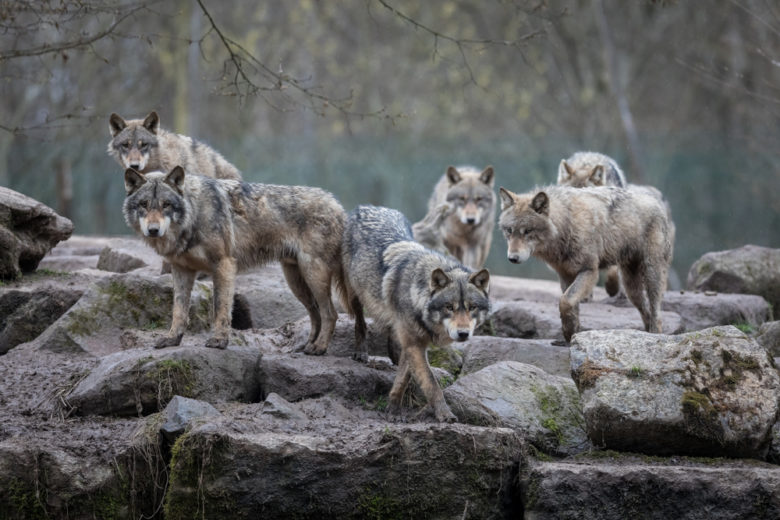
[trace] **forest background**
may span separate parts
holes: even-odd
[[[0,0],[0,184],[34,197],[72,219],[78,234],[129,235],[121,213],[124,190],[121,167],[106,154],[110,112],[137,119],[156,109],[163,127],[207,142],[238,167],[247,181],[320,186],[334,193],[347,210],[366,202],[401,209],[412,222],[423,217],[431,190],[448,165],[495,166],[497,185],[519,192],[555,182],[559,161],[578,150],[597,150],[616,158],[630,182],[657,186],[669,200],[677,228],[674,267],[682,282],[692,262],[705,252],[754,244],[779,247],[780,231],[780,5],[770,0],[527,0],[453,1],[371,0],[276,0],[261,2],[222,0],[117,1],[109,0]],[[536,261],[517,267],[506,262],[504,239],[496,232],[488,266],[493,273],[552,278],[554,274]]]

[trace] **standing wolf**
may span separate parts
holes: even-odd
[[[126,121],[116,113],[112,113],[109,120],[109,128],[112,139],[108,146],[108,153],[117,160],[123,168],[131,168],[141,173],[156,171],[170,171],[176,166],[181,166],[187,171],[213,178],[242,180],[240,172],[220,154],[208,146],[189,137],[164,130],[159,127],[159,115],[153,111],[142,120],[138,119]]]
[[[449,252],[465,265],[473,269],[478,269],[482,267],[487,258],[490,248],[494,226],[496,199],[493,189],[494,183],[494,170],[490,165],[481,172],[473,167],[462,167],[457,169],[451,165],[437,183],[428,203],[429,215],[446,202],[452,208],[451,213],[443,222],[440,228],[441,239]]]
[[[442,346],[455,341],[464,341],[470,338],[476,326],[483,322],[491,308],[488,297],[489,273],[485,268],[476,273],[454,260],[427,249],[413,240],[410,224],[400,212],[386,208],[370,206],[360,206],[348,215],[342,250],[348,307],[355,316],[356,350],[357,356],[366,359],[364,311],[378,322],[391,328],[401,348],[398,370],[389,397],[390,410],[398,412],[403,395],[411,377],[419,384],[438,421],[454,421],[455,417],[449,408],[428,364],[426,350],[430,343]]]
[[[278,259],[291,290],[308,311],[312,328],[304,351],[309,354],[325,354],[334,330],[337,314],[331,300],[331,281],[335,280],[337,288],[343,288],[340,248],[346,214],[333,195],[317,188],[244,183],[236,180],[221,180],[186,174],[178,165],[170,173],[154,172],[143,175],[129,168],[125,173],[126,197],[123,208],[126,223],[171,264],[174,288],[173,320],[169,333],[156,344],[156,348],[178,345],[187,326],[190,296],[196,273],[201,270],[210,273],[214,284],[214,331],[206,347],[225,348],[229,340],[236,271]]]
[[[671,228],[665,207],[658,199],[646,193],[612,187],[580,188],[551,186],[519,195],[500,188],[501,208],[499,224],[508,244],[508,260],[519,264],[533,255],[543,260],[558,273],[563,291],[559,305],[564,338],[567,343],[579,328],[579,302],[592,291],[598,277],[598,268],[618,264],[628,298],[639,309],[646,331],[661,332],[660,308],[672,255]]]

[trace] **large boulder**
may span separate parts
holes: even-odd
[[[467,342],[460,376],[476,372],[488,366],[501,361],[514,361],[535,366],[550,374],[568,378],[570,373],[570,364],[569,347],[553,346],[549,340],[533,340],[487,336],[474,336]]]
[[[165,518],[169,520],[189,519],[201,517],[212,519],[255,518],[502,518],[518,512],[516,476],[523,447],[522,440],[512,430],[503,428],[483,428],[459,424],[395,424],[376,421],[359,421],[353,416],[352,422],[309,421],[303,428],[284,420],[276,426],[265,426],[228,418],[197,427],[180,437],[173,448],[169,486],[165,506]]]
[[[767,464],[721,461],[713,461],[709,464],[694,460],[682,460],[654,461],[643,458],[622,456],[616,459],[604,456],[599,458],[557,462],[542,462],[534,464],[523,478],[523,501],[525,518],[541,520],[575,519],[584,520],[621,520],[636,518],[664,520],[671,519],[708,520],[757,519],[780,518],[780,470]]]
[[[47,284],[32,288],[24,287],[4,289],[0,287],[0,354],[3,354],[17,345],[34,339],[73,305],[83,295],[83,290],[78,288],[60,284]]]
[[[767,301],[760,296],[749,294],[730,294],[695,291],[667,291],[664,296],[662,306],[664,310],[677,313],[682,319],[686,331],[691,331],[714,327],[720,325],[740,325],[755,328],[771,318],[771,309]]]
[[[0,186],[0,279],[17,279],[21,274],[35,271],[40,261],[57,243],[70,237],[74,227],[70,220],[59,215],[49,207],[25,195]]]
[[[687,285],[688,289],[734,293],[753,294],[762,296],[776,309],[780,309],[780,250],[752,245],[747,245],[737,249],[707,253],[694,263],[688,272]]]
[[[461,377],[444,391],[447,402],[459,420],[467,423],[483,425],[494,425],[512,428],[543,452],[558,455],[571,455],[592,448],[586,436],[577,390],[572,379],[551,375],[536,367],[512,361],[504,361],[489,366],[477,372]]]
[[[634,331],[590,331],[574,335],[571,350],[572,374],[579,388],[588,435],[594,443],[611,449],[663,455],[678,454],[765,458],[769,445],[770,430],[777,417],[780,376],[773,366],[766,350],[733,326],[725,326],[677,336],[667,336]]]
[[[65,399],[74,412],[81,415],[112,415],[117,416],[144,415],[162,410],[175,395],[197,399],[211,403],[227,401],[255,402],[260,398],[259,368],[261,356],[256,349],[231,346],[225,350],[203,348],[180,347],[157,350],[151,349],[132,349],[105,356],[96,367],[68,393]]]
[[[510,302],[504,301],[494,302],[492,311],[486,322],[479,330],[479,334],[528,339],[534,338],[563,340],[563,336],[558,302],[535,302],[519,300]],[[632,329],[645,330],[639,313],[633,306],[629,307],[616,306],[604,303],[586,302],[580,304],[580,322],[581,330],[622,329]],[[679,315],[673,312],[662,311],[661,315],[663,331],[670,334],[684,331],[684,326]]]

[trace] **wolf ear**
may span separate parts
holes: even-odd
[[[590,179],[594,184],[599,185],[603,185],[604,173],[604,169],[603,165],[597,165],[592,171],[590,175]]]
[[[143,127],[150,131],[151,133],[156,134],[158,130],[159,126],[159,117],[156,111],[152,111],[143,121]]]
[[[111,113],[109,120],[109,128],[111,136],[114,137],[119,133],[127,126],[126,121],[122,117],[115,113]]]
[[[446,174],[449,184],[452,185],[456,184],[461,181],[461,176],[457,169],[453,166],[449,166],[446,171]]]
[[[487,293],[489,289],[489,281],[490,277],[489,273],[487,269],[483,269],[478,272],[474,273],[469,276],[469,282],[484,292]]]
[[[146,178],[141,174],[135,170],[130,168],[125,171],[124,178],[126,193],[128,195],[132,194],[146,182]]]
[[[492,187],[494,179],[494,170],[492,166],[487,166],[480,175],[480,179],[483,183],[488,185]]]
[[[441,268],[436,268],[431,274],[430,287],[433,292],[442,289],[448,285],[452,281]]]
[[[175,189],[175,190],[181,194],[183,185],[185,178],[185,173],[184,169],[180,166],[175,166],[165,178],[165,182]]]
[[[515,201],[515,195],[511,192],[502,187],[501,186],[499,192],[501,204],[501,209],[502,211],[509,207],[513,205]]]
[[[569,179],[573,176],[574,172],[570,165],[569,165],[565,159],[562,159],[559,165],[558,174],[558,183],[565,181]]]
[[[536,212],[540,214],[547,215],[549,214],[549,198],[545,192],[539,192],[533,199],[531,203],[531,208]]]

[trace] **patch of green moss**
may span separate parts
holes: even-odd
[[[72,311],[68,315],[68,324],[66,328],[67,332],[73,335],[82,336],[88,336],[99,330],[100,326],[98,321],[94,313],[87,310],[77,309]]]
[[[403,518],[402,509],[398,501],[395,499],[373,491],[367,490],[358,497],[357,508],[361,517],[370,520],[391,520]]]
[[[462,359],[460,355],[448,346],[442,347],[431,344],[428,348],[427,353],[428,361],[431,366],[441,368],[447,371],[457,378],[462,366]]]
[[[156,383],[158,390],[158,405],[161,409],[175,395],[180,395],[186,397],[193,397],[195,381],[194,370],[191,364],[185,360],[164,359],[156,363],[154,369],[146,373],[146,377],[151,379]]]
[[[569,428],[577,426],[579,395],[574,389],[566,388],[562,391],[552,386],[540,387],[534,384],[530,389],[534,395],[542,415],[540,425],[551,433],[554,443],[553,450],[565,442],[565,431]]]

